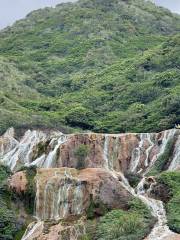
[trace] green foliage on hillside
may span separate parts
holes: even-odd
[[[180,49],[179,33],[180,27],[180,17],[173,14],[169,11],[144,0],[81,0],[76,3],[61,4],[54,8],[47,8],[30,13],[24,20],[19,21],[14,25],[0,32],[0,132],[12,125],[17,126],[45,126],[59,128],[63,126],[69,126],[70,130],[75,129],[91,130],[99,132],[152,131],[157,131],[173,127],[175,123],[180,122],[180,83],[179,79]]]
[[[30,208],[34,208],[34,199],[35,197],[32,192],[33,192],[32,187],[32,183],[35,172],[35,170],[31,168],[27,170],[27,179],[32,181],[28,183],[28,188],[27,193],[24,194],[24,196],[17,196],[17,193],[13,192],[8,186],[7,181],[9,176],[10,177],[11,176],[11,172],[9,168],[7,166],[1,165],[0,166],[0,239],[3,240],[20,240],[26,228],[30,221],[32,221],[31,216],[26,215],[30,212],[32,215],[33,211],[32,212]],[[24,203],[24,208],[22,205],[23,201]],[[24,215],[25,212],[25,217]]]
[[[15,235],[18,231],[18,222],[16,225],[16,215],[15,211],[11,208],[11,198],[9,193],[7,190],[6,185],[6,181],[9,176],[10,176],[10,172],[8,168],[2,165],[0,165],[0,239],[5,240],[13,240]]]
[[[36,192],[35,191],[36,187],[35,178],[37,172],[36,170],[36,166],[32,166],[28,167],[24,166],[17,171],[24,171],[26,176],[27,180],[28,183],[26,187],[26,191],[25,192],[15,193],[17,194],[13,197],[17,200],[18,198],[24,204],[26,212],[30,215],[33,215],[34,213],[34,205]]]
[[[163,172],[159,177],[158,181],[168,186],[168,187],[171,191],[172,196],[169,202],[166,203],[166,208],[167,214],[168,224],[171,230],[176,231],[174,232],[180,233],[180,209],[179,205],[180,201],[180,172]]]
[[[88,154],[90,149],[89,148],[87,145],[82,144],[80,145],[76,148],[74,153],[76,158],[77,158],[78,162],[77,160],[77,164],[76,168],[79,169],[83,169],[85,166],[85,158],[86,158]]]
[[[149,176],[153,176],[158,174],[165,170],[167,170],[168,165],[169,161],[173,155],[175,141],[178,140],[174,137],[173,137],[171,138],[170,138],[166,145],[165,151],[161,154],[155,162],[151,169],[148,173]]]
[[[130,209],[127,211],[119,209],[120,210],[113,210],[109,212],[102,217],[97,222],[89,221],[87,224],[87,235],[81,239],[86,240],[96,239],[99,240],[116,240],[114,239],[123,240],[140,240],[147,236],[151,230],[155,222],[155,220],[150,213],[149,209],[138,199],[135,199],[130,202]]]

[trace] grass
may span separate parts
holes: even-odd
[[[163,172],[158,178],[158,182],[162,183],[166,185],[167,185],[171,192],[171,197],[169,201],[165,204],[167,213],[168,225],[172,231],[179,233],[180,233],[180,209],[179,205],[180,201],[180,172]]]
[[[155,220],[151,215],[150,211],[147,208],[141,201],[137,199],[133,199],[129,204],[129,210],[127,211],[119,209],[110,211],[103,216],[98,220],[92,220],[87,222],[87,234],[81,239],[93,240],[91,239],[104,240],[140,240],[147,236],[154,224]]]
[[[149,172],[148,174],[149,176],[153,176],[158,174],[162,172],[162,171],[167,169],[168,167],[169,159],[170,161],[174,148],[174,144],[176,140],[176,137],[172,137],[174,138],[169,139],[165,148],[165,150],[158,158],[154,164],[152,168]]]

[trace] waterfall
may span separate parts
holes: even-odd
[[[148,197],[147,192],[149,191],[144,188],[144,186],[146,181],[146,177],[143,177],[141,181],[139,183],[136,189],[136,192],[130,185],[128,181],[122,172],[117,172],[111,169],[109,169],[109,170],[115,178],[120,177],[122,186],[134,196],[138,198],[150,209],[153,216],[157,218],[157,222],[151,232],[146,239],[149,240],[163,240],[163,238],[168,236],[172,233],[167,225],[167,221],[166,214],[162,201],[153,199]],[[149,153],[153,146],[154,145],[151,140],[149,135],[145,134],[141,134],[140,141],[139,145],[137,149],[138,154],[134,159],[135,162],[133,170],[134,170],[134,172],[138,165],[140,156],[140,152],[143,145],[144,140],[147,139],[150,144],[149,148],[147,148],[146,153],[146,161],[147,161],[149,154]],[[165,147],[167,143],[170,138],[174,133],[174,130],[173,133],[169,132],[165,133],[165,134],[161,148],[160,154],[165,151]],[[108,163],[108,156],[107,151],[103,151],[106,153],[106,160]],[[150,185],[150,189],[152,187],[151,186],[152,182]],[[109,166],[109,162],[107,165]],[[107,144],[104,145],[107,146]]]
[[[159,157],[164,153],[167,146],[167,144],[169,141],[169,140],[173,138],[177,130],[175,129],[171,129],[173,130],[168,130],[164,131],[164,136],[163,134],[162,142],[160,146],[159,153],[153,156],[153,157],[149,165],[144,174],[147,174],[150,170],[151,168],[154,164],[156,160],[158,160]],[[173,160],[176,161],[176,160],[177,159]]]
[[[178,139],[175,145],[173,156],[173,158],[169,167],[169,170],[175,170],[179,168],[180,168],[180,136],[178,136]]]
[[[65,135],[61,135],[58,140],[54,138],[51,140],[50,145],[50,146],[55,144],[55,145],[54,149],[50,152],[46,158],[46,159],[43,165],[44,168],[49,168],[55,166],[55,162],[57,158],[57,153],[60,146],[61,145],[66,142],[67,138]],[[58,143],[55,143],[56,142]]]
[[[33,152],[34,148],[38,145],[39,142],[41,142],[45,141],[47,135],[42,132],[38,131],[32,131],[28,130],[25,134],[21,141],[10,151],[6,154],[3,157],[1,161],[5,164],[9,166],[12,169],[10,170],[14,170],[17,164],[17,162],[20,162],[22,164],[30,164],[31,160],[32,162]]]
[[[151,139],[152,134],[148,133],[147,134],[147,138],[149,145],[149,146],[146,150],[146,156],[145,163],[145,167],[148,167],[149,163],[148,161],[149,159],[149,155],[151,151],[154,146],[155,145]]]
[[[138,147],[133,150],[131,158],[131,163],[130,170],[131,172],[135,172],[137,168],[140,161],[141,154],[141,150],[144,142],[144,139],[146,135],[144,134],[140,134],[140,141]]]
[[[167,225],[167,221],[166,214],[162,201],[153,199],[148,197],[146,193],[149,191],[144,189],[144,185],[146,182],[146,178],[144,177],[140,182],[137,187],[137,197],[141,199],[149,208],[150,209],[153,216],[157,218],[157,222],[153,229],[147,238],[147,240],[163,240],[164,237],[168,236],[172,233]],[[151,189],[151,184],[150,187]]]
[[[13,138],[13,131],[9,131],[5,136],[9,143],[6,151],[5,145],[0,143],[0,160],[9,166],[12,170],[16,169],[18,164],[23,165],[30,166],[34,165],[40,168],[47,168],[45,169],[38,169],[39,173],[36,178],[36,194],[35,215],[37,222],[30,225],[23,237],[22,240],[29,240],[31,235],[34,236],[38,230],[43,228],[43,221],[49,220],[54,221],[58,221],[73,215],[81,215],[83,212],[84,184],[78,178],[78,173],[74,174],[73,169],[65,168],[55,169],[58,158],[61,146],[68,140],[71,135],[64,135],[61,133],[53,134],[49,134],[38,131],[32,131],[28,130],[19,142]],[[171,233],[167,225],[166,213],[162,202],[148,197],[148,190],[144,187],[147,180],[145,176],[149,171],[155,162],[164,152],[167,146],[168,141],[175,136],[177,129],[164,131],[162,134],[157,135],[153,133],[143,133],[139,135],[133,134],[133,137],[123,139],[123,141],[130,139],[129,142],[123,142],[125,146],[122,153],[128,165],[130,160],[129,172],[138,174],[141,170],[143,176],[136,189],[132,188],[123,173],[115,171],[117,165],[112,161],[117,160],[122,150],[119,151],[120,135],[115,135],[105,134],[103,142],[97,143],[101,148],[98,152],[102,153],[103,147],[103,165],[105,169],[111,173],[114,178],[121,179],[122,186],[134,196],[138,198],[146,204],[157,219],[157,223],[146,240],[159,240]],[[172,159],[169,170],[173,170],[178,169],[180,161],[180,136],[178,136],[174,149]],[[136,136],[139,136],[139,142],[132,151],[132,147],[137,141]],[[38,152],[39,144],[43,144],[43,151]],[[44,174],[41,180],[40,176],[41,172]],[[157,142],[157,138],[162,141]],[[54,168],[52,172],[50,168]],[[71,155],[71,150],[69,150]]]
[[[74,199],[72,207],[72,212],[78,214],[76,215],[80,215],[82,213],[83,205],[83,187],[81,183],[82,182],[79,182],[75,189],[74,194]]]
[[[108,169],[109,169],[109,157],[108,153],[109,141],[109,136],[106,134],[105,134],[104,147],[103,153],[105,162],[105,168]]]
[[[49,148],[51,148],[51,151],[47,154],[43,153],[40,157],[36,159],[32,162],[30,164],[26,164],[26,166],[35,166],[43,168],[49,168],[56,167],[56,162],[58,155],[58,151],[61,145],[66,142],[68,137],[65,135],[61,134],[61,136],[53,138],[52,139],[49,144]]]
[[[163,240],[165,236],[166,237],[172,234],[174,234],[172,233],[167,225],[167,221],[166,214],[162,201],[153,199],[148,197],[146,193],[148,191],[144,189],[144,184],[146,180],[145,176],[139,183],[136,189],[136,191],[130,186],[128,181],[122,173],[118,173],[116,174],[121,176],[122,186],[126,189],[134,196],[138,198],[150,209],[153,216],[156,217],[157,221],[157,222],[151,232],[146,239],[147,240]]]
[[[29,225],[23,236],[21,240],[37,239],[38,235],[38,233],[42,231],[44,227],[44,222],[40,221],[36,222],[34,222]]]
[[[36,215],[38,219],[45,220],[51,219],[52,220],[57,220],[65,218],[70,215],[80,215],[83,210],[83,196],[84,198],[83,190],[83,186],[80,181],[76,177],[72,177],[72,174],[65,168],[62,173],[58,174],[56,171],[54,176],[48,178],[48,180],[43,187],[42,185],[40,190],[39,184],[41,184],[38,179],[37,182],[36,205]],[[43,203],[40,207],[40,198]]]
[[[148,167],[149,163],[149,156],[151,151],[155,144],[152,142],[151,137],[152,139],[152,134],[147,133],[143,133],[141,134],[140,135],[140,139],[138,147],[135,148],[132,152],[130,168],[130,170],[132,173],[136,172],[139,165],[140,164],[141,156],[143,152],[143,147],[146,141],[149,145],[149,146],[145,151],[145,157],[144,163],[145,167]]]
[[[2,159],[4,155],[11,151],[13,149],[18,145],[18,141],[14,138],[15,132],[14,128],[10,128],[10,130],[9,128],[1,138],[0,136],[0,159]]]
[[[56,162],[58,154],[58,150],[61,144],[65,143],[67,139],[67,136],[59,132],[55,133],[56,132],[47,133],[37,130],[30,131],[32,130],[30,130],[26,131],[20,142],[19,142],[13,138],[12,130],[8,130],[5,135],[4,133],[3,140],[5,142],[7,138],[9,142],[8,151],[5,151],[4,146],[0,140],[0,158],[1,162],[7,165],[11,168],[12,172],[15,169],[17,165],[34,166],[47,168],[51,167],[55,167]],[[48,143],[48,148],[51,149],[49,153],[43,152],[42,151],[41,156],[36,157],[37,154],[39,150],[39,144],[44,146]],[[49,142],[50,139],[50,143],[47,142]]]

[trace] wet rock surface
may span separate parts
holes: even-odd
[[[102,169],[98,169],[94,168],[81,170],[79,171],[75,169],[69,168],[56,168],[52,169],[39,169],[37,173],[36,179],[37,183],[36,206],[36,216],[41,219],[45,220],[49,219],[56,220],[69,217],[69,215],[84,215],[92,201],[101,205],[103,204],[105,206],[109,209],[117,208],[121,208],[128,209],[128,202],[131,198],[131,194],[125,189],[123,187],[117,178],[114,177],[109,171]]]
[[[159,133],[146,133],[136,134],[132,133],[124,134],[101,134],[89,133],[65,135],[59,132],[52,131],[44,132],[40,130],[27,130],[19,140],[15,139],[15,130],[9,129],[0,139],[0,161],[11,168],[16,173],[9,179],[9,185],[12,190],[18,193],[26,191],[30,180],[26,176],[25,171],[17,172],[22,166],[31,167],[37,167],[37,173],[34,177],[36,194],[35,215],[38,221],[31,224],[24,235],[23,240],[39,239],[45,240],[52,239],[63,239],[78,240],[79,236],[83,234],[82,228],[77,231],[74,229],[75,223],[65,226],[60,221],[71,218],[85,216],[98,217],[104,214],[104,211],[117,208],[128,210],[128,202],[134,197],[138,198],[146,204],[151,211],[153,216],[157,218],[157,222],[147,240],[161,240],[165,239],[169,236],[177,238],[179,235],[173,234],[169,229],[167,225],[166,213],[162,201],[168,201],[168,190],[161,185],[157,184],[154,177],[149,175],[152,172],[156,172],[164,170],[178,170],[180,166],[179,158],[180,154],[179,140],[180,136],[180,131],[175,129],[169,130]],[[128,182],[128,177],[132,185]],[[79,231],[79,235],[74,234]]]

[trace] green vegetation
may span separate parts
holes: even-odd
[[[180,17],[161,7],[157,7],[149,1],[139,0],[81,0],[76,3],[61,4],[54,8],[47,8],[30,13],[25,19],[0,32],[0,133],[12,125],[16,127],[25,126],[29,127],[42,126],[60,128],[64,131],[85,130],[89,129],[97,132],[158,131],[174,127],[174,124],[180,122],[180,87],[179,76],[180,50],[179,41]]]
[[[166,203],[166,208],[167,214],[168,224],[171,230],[176,231],[174,232],[180,233],[180,209],[179,205],[180,201],[180,172],[163,172],[158,178],[158,182],[164,184],[171,190],[171,194],[172,196],[170,200]]]
[[[82,145],[80,145],[76,148],[74,153],[76,158],[77,158],[78,162],[77,163],[77,167],[75,168],[79,169],[83,169],[85,166],[85,159],[87,156],[89,152],[89,148],[88,145],[80,144]]]
[[[133,173],[129,172],[130,173],[125,173],[125,177],[127,178],[129,183],[131,187],[136,188],[141,179],[141,176],[138,174]]]
[[[27,190],[24,192],[22,192],[19,194],[14,195],[14,198],[17,199],[17,198],[21,200],[24,204],[26,211],[28,214],[33,215],[34,213],[34,206],[36,191],[35,177],[36,175],[36,166],[24,167],[26,166],[19,168],[19,171],[24,171],[26,172],[27,182],[28,180]]]
[[[5,240],[11,240],[15,239],[16,234],[20,231],[21,231],[22,226],[23,227],[21,223],[18,223],[17,218],[16,210],[13,208],[12,201],[12,195],[10,191],[8,190],[6,180],[7,182],[7,179],[10,175],[11,174],[9,169],[6,167],[2,165],[0,165],[0,239]]]
[[[113,210],[109,212],[102,217],[96,223],[93,221],[89,221],[87,224],[87,235],[81,239],[93,240],[91,239],[104,240],[140,240],[147,236],[153,226],[156,220],[151,216],[150,212],[146,206],[138,199],[133,199],[129,204],[129,211],[119,210]]]
[[[98,201],[94,202],[92,198],[93,197],[91,197],[89,206],[86,212],[87,218],[90,219],[94,219],[96,217],[102,216],[106,214],[108,211],[109,210],[107,206],[101,202]]]
[[[170,139],[169,140],[167,143],[164,153],[162,153],[156,161],[152,168],[149,172],[148,174],[149,176],[156,175],[163,171],[164,170],[166,170],[168,166],[169,160],[170,160],[173,153],[174,148],[174,144],[176,140],[176,138],[174,137]]]

